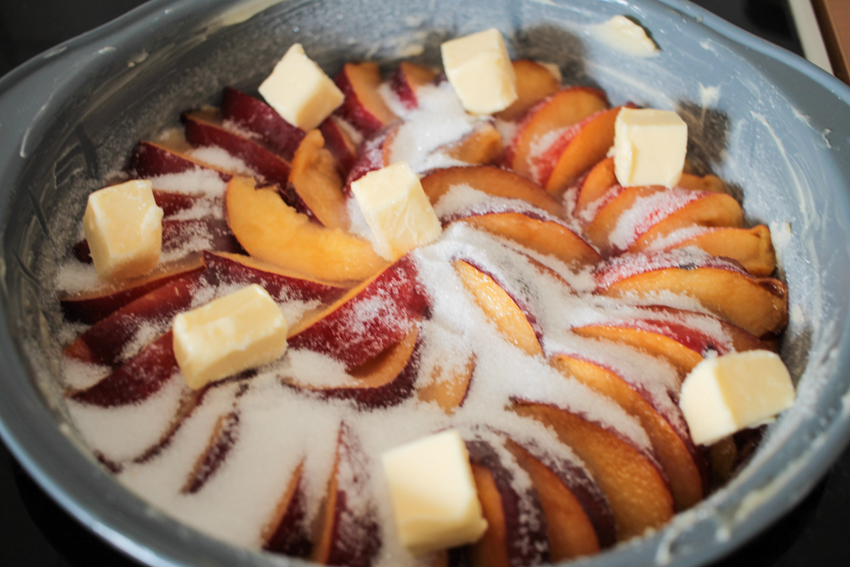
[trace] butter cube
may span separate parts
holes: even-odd
[[[173,346],[176,359],[189,387],[198,390],[207,384],[248,369],[271,362],[282,356],[287,347],[288,325],[279,307],[265,290],[258,285],[253,284],[194,310],[176,315],[173,324]]]
[[[351,183],[351,189],[373,235],[373,245],[377,253],[388,260],[395,260],[418,246],[427,244],[437,239],[441,233],[442,227],[421,185],[419,178],[406,162],[398,162],[381,169],[371,172]]]
[[[465,109],[471,113],[485,115],[503,110],[512,104],[517,98],[515,73],[501,34],[497,29],[491,29],[443,43],[441,49],[443,64],[448,78]]]
[[[759,424],[772,418],[792,405],[795,398],[795,391],[789,372],[778,355],[769,351],[755,350],[705,359],[694,368],[683,382],[680,397],[680,406],[688,424],[693,441],[697,444],[711,444],[739,430]]]
[[[89,195],[83,222],[86,237],[95,269],[99,278],[107,280],[121,280],[143,275],[152,270],[158,264],[162,243],[162,224],[163,210],[156,205],[153,195],[151,180],[135,180],[96,191]]]
[[[302,46],[296,43],[291,46],[284,56],[276,65],[271,74],[259,87],[259,91],[269,105],[288,122],[306,131],[314,129],[337,108],[343,103],[344,95],[334,83],[321,69],[317,64],[307,57]]]
[[[663,185],[667,187],[673,187],[681,177],[687,149],[687,125],[675,112],[650,109],[637,109],[623,108],[618,114],[615,124],[614,157],[616,178],[621,186],[648,185]]]
[[[397,531],[402,544],[416,555],[478,541],[487,528],[487,523],[483,516],[465,444],[457,430],[448,430],[388,451],[382,455],[383,466],[388,482]]]

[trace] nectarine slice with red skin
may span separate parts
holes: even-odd
[[[507,108],[495,114],[496,118],[507,121],[514,121],[520,119],[531,108],[536,104],[547,97],[552,95],[560,89],[559,79],[546,67],[532,60],[520,59],[511,62],[516,78],[517,99]]]
[[[219,147],[231,155],[240,159],[261,177],[261,181],[285,187],[289,177],[291,167],[288,161],[281,156],[264,147],[256,141],[224,128],[219,112],[215,110],[203,110],[188,113],[184,115],[186,140],[194,147]]]
[[[203,169],[215,172],[219,178],[226,182],[232,178],[232,174],[212,165],[192,157],[185,152],[183,148],[170,148],[158,143],[147,141],[141,141],[136,146],[131,156],[128,171],[133,177],[147,179],[169,174],[177,174],[198,169]]]
[[[267,189],[256,189],[254,179],[238,177],[232,180],[228,186],[225,199],[228,224],[242,247],[255,258],[304,275],[311,279],[332,282],[355,282],[364,280],[386,267],[387,262],[375,253],[370,243],[337,229],[329,229],[312,222],[305,216],[286,204],[275,191]]]
[[[224,462],[237,440],[240,421],[239,411],[233,410],[219,417],[212,431],[208,445],[198,457],[193,468],[181,490],[182,494],[197,494],[215,474]]]
[[[597,285],[595,292],[615,297],[634,295],[641,297],[664,291],[690,296],[698,300],[702,306],[722,319],[735,325],[760,338],[777,334],[786,326],[788,317],[788,299],[787,286],[775,278],[757,278],[749,275],[740,265],[729,260],[708,256],[698,256],[683,250],[674,250],[669,252],[631,254],[616,259],[601,267],[595,274]]]
[[[391,345],[403,339],[417,323],[427,307],[428,299],[418,280],[418,269],[410,256],[404,256],[383,271],[353,288],[332,304],[319,312],[304,318],[291,328],[289,334],[289,347],[295,349],[308,349],[325,354],[345,364],[348,369],[356,367],[382,352]]]
[[[580,213],[590,204],[597,200],[611,188],[618,185],[615,173],[614,161],[613,157],[609,157],[602,160],[592,167],[584,177],[577,185],[577,190],[573,212],[573,216],[580,217]]]
[[[163,219],[165,220],[183,211],[191,209],[197,204],[206,199],[200,195],[196,195],[153,189],[153,194],[156,205],[163,209]]]
[[[332,154],[324,148],[324,140],[320,131],[312,130],[302,141],[293,158],[288,185],[300,198],[309,213],[325,227],[347,230],[350,224],[346,202],[343,192],[343,180],[338,173],[336,161]]]
[[[549,561],[546,517],[535,489],[531,487],[521,493],[514,487],[512,471],[502,461],[502,456],[486,441],[476,439],[466,442],[475,483],[483,514],[488,526],[482,537],[469,547],[469,566],[474,567],[510,567],[516,565],[535,565]]]
[[[577,355],[556,354],[552,358],[553,365],[566,375],[574,378],[596,391],[612,399],[628,413],[640,421],[649,438],[669,481],[677,510],[681,511],[694,505],[702,499],[707,489],[707,466],[702,455],[691,441],[687,429],[679,431],[671,424],[670,417],[662,414],[661,406],[643,389],[603,364],[584,359]],[[679,412],[678,406],[671,401],[670,406]],[[684,424],[684,420],[680,415],[680,423]]]
[[[472,293],[476,303],[482,310],[489,320],[493,322],[506,340],[529,355],[533,356],[542,354],[542,350],[537,333],[529,320],[528,305],[523,309],[511,295],[489,275],[465,260],[456,260],[454,264],[455,270],[466,288]]]
[[[602,426],[556,406],[544,403],[521,400],[514,400],[513,410],[520,415],[536,419],[554,430],[561,441],[568,445],[585,464],[607,497],[616,523],[618,541],[623,541],[642,534],[648,529],[659,529],[672,518],[674,511],[674,501],[666,477],[650,457],[637,448]]]
[[[568,188],[583,174],[606,156],[614,141],[614,124],[622,107],[617,107],[590,116],[579,124],[577,132],[571,137],[565,135],[540,157],[538,170],[541,183],[552,195],[560,195]],[[631,108],[633,104],[625,106]]]
[[[738,262],[753,276],[762,277],[770,276],[774,272],[776,265],[775,252],[768,227],[762,224],[751,228],[724,227],[714,228],[663,247],[666,250],[694,246],[714,256],[729,258]]]
[[[346,132],[345,132],[335,116],[331,115],[322,122],[319,127],[325,141],[325,146],[336,159],[339,172],[345,178],[354,164],[357,158],[357,147]]]
[[[602,260],[597,251],[579,235],[560,222],[534,217],[526,213],[506,213],[477,214],[460,218],[459,221],[513,241],[520,245],[545,255],[550,255],[572,267],[582,267],[595,264]]]
[[[398,126],[393,126],[385,130],[380,131],[363,141],[359,148],[357,158],[348,173],[345,184],[345,195],[351,195],[350,184],[372,171],[380,169],[390,164],[391,151],[390,147],[392,139],[397,131]]]
[[[325,499],[315,523],[316,533],[313,539],[314,545],[309,559],[319,564],[352,567],[370,567],[381,546],[375,506],[370,502],[365,504],[365,510],[353,508],[349,491],[355,489],[362,491],[362,487],[353,486],[349,483],[360,484],[368,477],[368,472],[363,469],[363,453],[358,440],[348,426],[344,422],[340,428],[337,444],[336,460],[329,480]],[[344,476],[340,474],[340,466],[344,466],[347,472]],[[361,496],[355,500],[362,500]]]
[[[682,379],[706,356],[712,351],[720,355],[729,353],[768,348],[758,338],[736,326],[706,314],[660,306],[650,306],[646,317],[625,321],[619,321],[573,328],[571,331],[581,336],[610,340],[631,346],[648,353],[665,359],[676,367]],[[652,311],[682,316],[684,321],[691,318],[712,320],[721,327],[723,334],[731,340],[731,347],[724,342],[710,336],[699,329],[679,322],[653,317]]]
[[[607,97],[603,91],[588,87],[568,87],[545,99],[530,109],[518,126],[516,135],[506,149],[503,160],[506,165],[521,176],[534,179],[532,158],[536,145],[540,144],[544,137],[577,124],[587,117],[608,107]]]
[[[336,109],[335,113],[348,122],[364,135],[369,136],[398,119],[384,101],[378,90],[381,82],[380,70],[377,64],[368,62],[362,63],[346,63],[335,79],[336,84],[345,96],[344,101],[340,107]]]
[[[436,71],[411,62],[403,61],[397,67],[390,80],[390,85],[393,91],[400,101],[407,109],[412,110],[419,107],[417,93],[418,89],[425,85],[432,84],[437,75]]]
[[[495,163],[502,154],[503,145],[501,135],[490,122],[483,122],[477,126],[468,134],[458,141],[437,148],[435,152],[442,152],[451,158],[466,163],[474,165],[485,165]]]
[[[94,324],[122,307],[156,289],[193,272],[202,270],[203,266],[199,254],[194,254],[172,263],[162,264],[146,276],[88,291],[76,293],[59,292],[58,297],[61,309],[66,320],[88,324]]]
[[[739,203],[731,196],[721,193],[697,191],[691,191],[687,193],[694,198],[686,205],[664,217],[667,210],[646,216],[645,222],[637,228],[636,233],[642,232],[635,242],[630,246],[629,250],[638,252],[645,250],[655,241],[663,238],[679,229],[700,226],[713,228],[718,227],[738,228],[742,226],[744,221],[744,213]],[[651,228],[644,232],[643,227],[651,224]]]
[[[546,517],[551,561],[557,562],[597,553],[600,549],[612,546],[616,541],[616,530],[608,502],[595,481],[580,468],[564,459],[559,459],[540,450],[532,444],[506,439],[506,447],[529,476],[538,495]]]
[[[303,473],[304,465],[302,460],[292,474],[283,494],[278,502],[273,519],[266,526],[261,537],[264,542],[263,549],[293,557],[305,557],[309,555],[312,547],[306,524],[306,498]]]
[[[418,329],[415,324],[403,339],[350,371],[351,375],[356,379],[356,383],[346,386],[338,386],[323,388],[302,385],[285,378],[285,383],[290,386],[312,392],[324,398],[351,400],[363,408],[384,408],[402,403],[412,395],[417,377],[418,361],[414,354],[418,338]]]
[[[587,237],[604,255],[619,254],[626,250],[639,252],[653,241],[680,228],[695,226],[740,226],[743,222],[743,211],[735,199],[722,193],[669,189],[658,186],[632,186],[610,192],[613,198],[603,205],[586,229]],[[626,219],[626,229],[621,228],[622,220]],[[616,242],[610,241],[617,232]]]
[[[433,205],[437,204],[441,197],[447,193],[454,185],[467,185],[477,190],[492,196],[523,200],[539,208],[556,217],[563,218],[564,210],[560,203],[535,183],[512,172],[493,166],[461,166],[435,170],[424,176],[421,181],[424,190]]]
[[[134,357],[89,388],[71,393],[68,398],[80,403],[108,408],[128,405],[138,403],[157,393],[170,380],[179,375],[179,368],[174,356],[172,332],[169,330],[146,347]]]
[[[200,219],[171,219],[162,221],[162,243],[161,254],[166,255],[191,246],[193,240],[197,238],[209,240],[208,250],[236,253],[243,252],[242,248],[224,220],[219,218],[202,218]],[[86,239],[76,243],[72,249],[75,256],[80,262],[90,264],[92,260],[89,245]],[[189,250],[190,255],[198,250]]]
[[[203,257],[208,274],[212,275],[219,281],[230,284],[245,285],[256,283],[260,285],[274,297],[285,297],[292,300],[307,301],[320,300],[323,304],[335,300],[343,295],[348,288],[337,283],[320,281],[241,254],[205,251]]]
[[[170,321],[174,316],[188,308],[199,285],[206,281],[207,275],[202,271],[196,271],[157,288],[122,307],[94,324],[62,351],[66,356],[88,363],[112,366],[120,362],[123,351],[142,326],[152,321],[159,320]]]
[[[261,100],[228,86],[224,88],[221,109],[222,119],[254,134],[268,147],[288,160],[292,158],[297,148],[306,134],[304,130],[289,123],[270,106]]]
[[[428,403],[434,402],[448,414],[452,414],[462,406],[468,395],[471,382],[475,367],[475,357],[471,354],[466,364],[461,367],[452,369],[450,377],[443,374],[449,372],[441,367],[435,369],[433,375],[428,378],[429,382],[424,386],[418,388],[417,396],[420,401]]]

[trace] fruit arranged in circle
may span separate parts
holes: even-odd
[[[184,523],[231,543],[333,565],[535,565],[591,555],[665,525],[676,512],[695,506],[741,462],[742,453],[731,436],[704,450],[693,442],[678,405],[681,382],[702,359],[769,347],[788,321],[788,289],[773,276],[777,258],[766,226],[745,227],[743,209],[717,176],[684,173],[676,185],[621,186],[610,153],[620,106],[610,106],[605,92],[586,86],[562,87],[558,69],[532,60],[515,60],[516,100],[490,117],[467,113],[440,69],[403,61],[385,77],[375,62],[345,62],[335,79],[345,102],[309,132],[290,124],[260,98],[227,86],[220,107],[185,112],[183,128],[133,148],[124,177],[152,180],[155,203],[164,210],[162,260],[144,277],[106,284],[96,279],[85,240],[72,245],[55,281],[62,316],[63,378],[69,412],[95,455],[125,486]],[[399,542],[380,462],[381,453],[451,427],[462,434],[488,530],[474,543],[416,557]],[[174,356],[172,318],[255,283],[273,298],[288,323],[287,351],[279,359],[191,390]],[[443,228],[439,238],[389,262],[375,252],[375,239],[350,183],[401,160],[410,165]]]

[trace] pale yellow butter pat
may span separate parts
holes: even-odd
[[[792,405],[795,398],[795,390],[789,373],[779,356],[770,351],[756,350],[705,359],[693,368],[682,384],[680,404],[694,443],[708,445],[742,429],[756,425],[772,418]]]
[[[176,359],[189,387],[196,389],[234,374],[272,362],[282,356],[286,349],[288,325],[280,309],[267,292],[260,285],[253,284],[194,310],[176,315],[173,324],[173,346]]]
[[[162,245],[162,224],[163,210],[156,205],[150,180],[135,180],[101,189],[89,195],[83,222],[86,237],[95,269],[99,277],[106,280],[120,280],[145,275],[158,264]]]
[[[307,57],[302,46],[296,43],[292,45],[285,55],[276,65],[271,74],[259,87],[259,91],[267,103],[288,122],[306,131],[314,129],[337,108],[343,103],[344,95],[334,83],[315,62]]]
[[[465,443],[456,429],[435,434],[384,453],[382,461],[389,488],[398,535],[402,544],[416,555],[478,541],[487,528],[487,522],[483,517]]]
[[[372,171],[351,184],[351,189],[367,223],[372,231],[372,240],[376,253],[389,260],[397,259],[416,247],[427,244],[437,239],[441,233],[442,227],[416,174],[406,162],[398,162],[379,170]]]
[[[621,186],[652,185],[675,186],[681,177],[687,149],[687,125],[675,112],[650,109],[637,109],[623,108],[618,114],[615,124],[614,157],[616,178]]]
[[[591,26],[591,34],[608,45],[624,53],[637,57],[653,57],[660,52],[657,46],[642,27],[623,15],[616,15],[604,23],[596,26]]]
[[[441,44],[442,59],[446,74],[465,109],[470,113],[482,115],[492,114],[505,109],[517,99],[516,77],[501,34],[497,29],[490,29]]]

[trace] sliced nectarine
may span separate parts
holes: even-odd
[[[707,355],[712,351],[722,355],[734,351],[765,349],[765,345],[756,337],[736,326],[706,314],[658,306],[649,307],[646,317],[572,328],[573,332],[581,336],[605,339],[631,346],[648,353],[665,359],[677,369],[682,379]],[[702,321],[719,326],[724,336],[731,340],[731,348],[723,341],[709,335],[700,328]],[[680,321],[664,319],[654,316],[652,312],[671,314]],[[689,321],[695,321],[695,325],[689,325]]]
[[[609,157],[602,160],[592,167],[588,173],[578,186],[578,193],[576,197],[575,207],[573,212],[574,216],[580,216],[580,212],[603,195],[612,187],[618,184],[615,173],[613,157]]]
[[[786,326],[788,315],[788,297],[786,284],[773,278],[756,278],[748,274],[740,265],[720,258],[696,256],[683,250],[674,250],[669,252],[648,254],[632,254],[609,263],[596,272],[597,292],[616,297],[627,295],[647,296],[663,291],[686,295],[697,299],[708,311],[758,337],[779,333]]]
[[[467,185],[477,190],[493,196],[524,200],[536,206],[557,217],[563,217],[564,212],[560,203],[547,193],[538,185],[512,172],[492,166],[473,166],[471,167],[451,167],[434,171],[423,177],[421,181],[424,191],[434,206],[454,185]]]
[[[161,144],[148,141],[141,141],[136,146],[131,156],[128,170],[135,178],[150,178],[170,174],[176,174],[198,169],[204,169],[213,171],[224,181],[229,181],[233,174],[217,167],[192,157],[186,153],[191,149],[184,143],[184,147],[174,148]]]
[[[574,267],[582,267],[598,263],[601,259],[599,253],[575,232],[559,222],[537,218],[523,213],[492,213],[463,217],[458,220],[499,236],[509,239],[525,247],[540,253],[553,256],[565,263]]]
[[[390,80],[390,84],[393,91],[404,106],[409,109],[415,109],[419,107],[417,93],[418,89],[425,85],[432,83],[437,76],[437,72],[433,70],[411,62],[403,61],[399,65]]]
[[[338,173],[336,161],[332,154],[324,148],[324,140],[319,130],[312,130],[302,141],[295,153],[292,163],[292,168],[289,179],[289,185],[298,195],[312,215],[325,227],[347,230],[350,224],[345,197],[343,193],[343,180]]]
[[[540,180],[548,192],[554,195],[559,195],[572,185],[582,174],[605,157],[609,149],[613,146],[614,136],[614,123],[622,107],[617,107],[591,116],[586,121],[570,139],[561,139],[550,148],[554,154],[550,156],[548,150],[540,158]],[[547,160],[551,160],[552,166],[548,165]]]
[[[322,122],[319,127],[325,141],[325,146],[331,153],[337,161],[337,166],[341,175],[345,178],[355,162],[357,158],[357,147],[340,124],[339,120],[336,116],[331,115]]]
[[[541,64],[531,60],[522,59],[511,62],[516,78],[517,99],[506,109],[495,114],[500,120],[513,121],[519,119],[531,108],[540,101],[561,89],[559,79],[552,71]]]
[[[468,394],[475,366],[475,357],[470,355],[468,362],[460,368],[455,368],[449,371],[439,367],[435,368],[426,385],[418,388],[417,395],[422,402],[434,402],[447,413],[452,414],[458,408],[462,406]],[[450,371],[450,375],[444,375]]]
[[[481,538],[469,548],[470,567],[511,567],[515,565],[536,565],[549,560],[546,518],[538,496],[533,486],[519,492],[513,481],[514,474],[502,460],[503,456],[486,441],[476,439],[467,443],[473,475],[484,518],[487,522],[487,529]]]
[[[303,301],[319,300],[323,303],[336,300],[348,289],[339,283],[316,280],[303,275],[245,255],[220,252],[204,251],[203,260],[207,269],[206,273],[223,283],[241,285],[256,283],[260,285],[274,297]]]
[[[729,258],[738,262],[751,274],[758,277],[770,276],[775,269],[776,265],[775,251],[771,240],[769,228],[764,225],[759,225],[752,228],[714,228],[679,241],[665,247],[665,249],[682,248],[692,246],[699,248],[712,255]]]
[[[413,356],[418,337],[418,327],[414,325],[403,339],[350,371],[357,382],[349,385],[321,388],[299,385],[297,379],[286,381],[289,385],[312,391],[325,398],[345,399],[353,401],[364,408],[389,407],[403,402],[413,393],[418,365]]]
[[[175,315],[188,308],[199,285],[206,280],[206,274],[202,271],[195,271],[159,287],[127,304],[94,324],[62,351],[66,356],[90,363],[112,366],[122,361],[122,356],[127,346],[143,326],[154,321],[170,321]]]
[[[221,108],[221,114],[223,119],[258,136],[263,143],[287,159],[291,159],[306,133],[301,129],[289,123],[269,105],[258,99],[231,87],[224,87]]]
[[[304,557],[309,555],[312,545],[310,541],[306,523],[306,499],[303,473],[304,465],[302,460],[292,474],[284,492],[279,500],[273,517],[264,529],[260,539],[264,542],[263,549],[295,557]]]
[[[255,188],[254,180],[238,176],[229,183],[226,195],[227,222],[239,242],[250,255],[262,260],[303,274],[312,279],[336,282],[352,282],[362,280],[374,274],[386,266],[386,261],[376,254],[368,242],[336,229],[329,229],[310,222],[308,218],[287,205],[274,190]]]
[[[563,442],[572,448],[587,466],[607,497],[615,519],[618,540],[622,541],[642,534],[648,529],[658,529],[672,518],[674,511],[674,501],[664,474],[650,458],[615,434],[601,426],[553,405],[515,399],[514,409],[518,414],[536,419],[552,428]]]
[[[239,432],[240,416],[236,409],[218,417],[207,445],[203,452],[199,455],[181,490],[182,494],[194,494],[200,491],[219,469],[236,442]]]
[[[63,315],[67,320],[89,324],[93,324],[131,302],[168,283],[203,269],[203,264],[198,254],[193,254],[175,262],[162,264],[146,276],[82,292],[59,292],[58,297]]]
[[[601,90],[585,87],[571,87],[562,90],[542,101],[528,111],[525,118],[519,124],[516,135],[506,149],[504,163],[519,174],[530,179],[533,178],[533,157],[536,152],[545,149],[537,146],[545,142],[545,136],[558,136],[561,131],[578,123],[585,118],[595,113],[606,109],[608,105],[607,98]]]
[[[186,139],[193,147],[218,147],[230,154],[240,159],[254,171],[261,176],[263,181],[285,187],[291,168],[289,163],[281,156],[265,148],[254,140],[233,131],[228,130],[223,126],[220,114],[217,110],[202,110],[184,114]]]
[[[494,163],[502,153],[502,139],[500,134],[490,122],[483,122],[477,126],[467,135],[460,140],[437,148],[437,152],[441,151],[450,157],[462,162],[474,165],[484,165]]]
[[[473,295],[477,304],[485,314],[496,326],[505,339],[530,355],[538,355],[543,353],[536,333],[525,312],[507,292],[489,275],[464,260],[459,260],[454,263],[455,269],[464,285]]]
[[[687,430],[677,431],[663,415],[653,399],[630,383],[622,376],[601,364],[573,356],[559,354],[552,357],[553,364],[562,372],[577,379],[592,389],[614,400],[628,413],[638,419],[650,438],[653,447],[670,482],[670,487],[678,510],[687,509],[701,500],[706,490],[707,469],[704,459],[690,440]],[[672,402],[668,405],[678,411],[678,406]]]
[[[558,562],[596,553],[602,548],[612,546],[617,538],[609,505],[595,481],[577,466],[536,449],[533,445],[520,443],[507,439],[506,446],[529,476],[539,496],[547,520],[551,562]]]
[[[367,62],[363,63],[346,63],[334,81],[345,96],[344,102],[335,112],[366,136],[370,135],[396,120],[396,116],[385,103],[378,90],[381,81],[380,68],[374,63]]]
[[[348,369],[358,366],[406,336],[422,315],[427,305],[427,299],[418,281],[418,273],[414,261],[408,256],[404,256],[383,271],[351,289],[331,305],[312,316],[306,317],[289,329],[289,348],[303,348],[326,354],[344,363]]]

